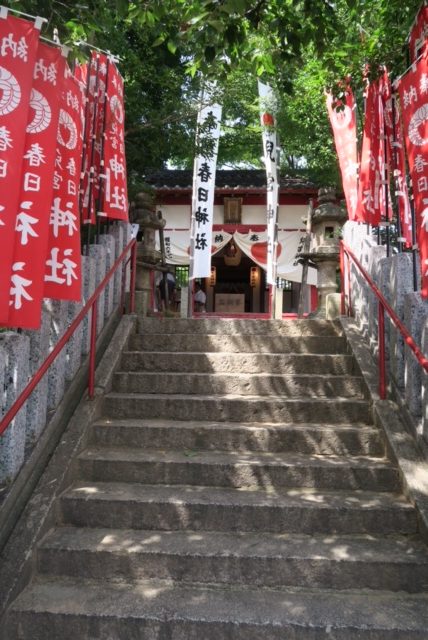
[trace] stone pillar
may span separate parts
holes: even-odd
[[[95,261],[95,288],[97,288],[104,278],[106,274],[106,251],[105,247],[97,244],[98,245],[91,245],[89,249],[89,254]],[[99,335],[104,325],[105,291],[100,294],[98,299],[97,318],[97,336]]]
[[[363,256],[367,251],[367,267],[368,273],[379,289],[381,285],[381,261],[385,259],[386,253],[386,247],[374,245],[370,242],[364,244],[363,251]],[[367,313],[366,315],[368,338],[372,351],[376,351],[377,347],[378,333],[378,302],[377,298],[368,285],[364,284],[367,286]]]
[[[120,225],[115,225],[111,231],[111,235],[113,236],[115,244],[115,260],[117,260],[121,254],[123,250],[124,246],[124,233],[123,226],[119,224]],[[114,290],[113,294],[114,306],[118,305],[120,301],[122,282],[122,270],[120,267],[116,272],[114,278]]]
[[[94,292],[96,287],[96,265],[95,258],[88,256],[82,256],[83,294],[83,300],[85,305]],[[92,314],[90,311],[82,323],[82,355],[86,355],[89,353],[90,345],[90,336],[91,318]]]
[[[189,313],[189,303],[190,287],[188,286],[182,286],[181,291],[180,313],[180,317],[183,318],[187,318]]]
[[[67,350],[65,346],[50,367],[48,373],[48,409],[55,409],[58,405],[64,395],[67,363]],[[65,301],[55,300],[46,300],[46,306],[50,315],[50,336],[49,351],[52,351],[58,341],[63,335],[68,325],[68,311],[69,303]]]
[[[85,318],[79,325],[74,333],[69,340],[66,347],[67,355],[66,380],[72,380],[76,374],[81,364],[83,349],[83,340],[85,324]],[[68,308],[68,324],[70,325],[75,319],[82,309],[86,302],[85,293],[85,282],[88,276],[86,271],[91,265],[91,259],[82,255],[82,272],[81,295],[81,301],[70,301]]]
[[[26,449],[26,457],[37,441],[46,424],[48,395],[48,373],[46,373],[31,395],[27,403]],[[24,331],[23,333],[29,337],[30,343],[29,370],[31,376],[33,376],[46,359],[49,352],[50,328],[50,315],[46,308],[46,302],[44,302],[42,310],[40,330],[34,331]]]
[[[422,401],[421,397],[422,387],[422,369],[413,354],[409,348],[404,348],[404,369],[405,391],[405,399],[411,413],[415,416],[420,416],[422,413]],[[428,301],[422,299],[420,293],[412,292],[404,296],[404,322],[409,332],[419,347],[422,347],[422,332],[428,317]]]
[[[392,264],[391,273],[391,290],[392,296],[391,303],[392,307],[401,321],[404,321],[404,313],[406,304],[405,300],[408,294],[412,292],[413,288],[412,263],[412,256],[408,253],[402,253],[393,256],[391,260]],[[391,323],[390,340],[391,368],[391,372],[396,384],[400,389],[404,389],[404,343],[400,332]]]
[[[99,242],[101,246],[105,247],[106,255],[106,273],[108,273],[113,266],[115,261],[115,240],[113,236],[109,234],[101,235]],[[108,319],[113,311],[114,301],[114,282],[112,278],[107,286],[105,296],[104,318]]]
[[[30,357],[30,339],[27,335],[23,335],[10,331],[0,333],[0,348],[3,356],[0,360],[4,363],[0,366],[3,371],[4,384],[1,388],[2,393],[1,414],[4,415],[13,404],[28,383],[30,371],[29,365]],[[18,473],[24,461],[25,453],[27,407],[25,403],[0,439],[0,483],[7,483],[12,481]]]

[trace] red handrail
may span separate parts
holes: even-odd
[[[130,314],[135,311],[135,295],[136,239],[132,239],[124,249],[121,254],[70,326],[57,343],[52,351],[37,371],[11,407],[0,421],[0,436],[4,433],[9,425],[56,358],[90,310],[92,310],[91,325],[88,390],[91,400],[94,395],[95,365],[96,351],[97,305],[99,297],[115,273],[131,252],[131,255],[125,263],[125,267],[131,259],[132,265],[130,288]]]
[[[422,352],[415,342],[408,330],[398,317],[369,275],[350,248],[341,241],[341,258],[340,262],[341,266],[342,311],[343,315],[345,311],[345,276],[344,253],[348,258],[348,315],[350,315],[351,309],[350,264],[350,258],[352,260],[364,277],[371,289],[377,297],[379,304],[378,331],[379,355],[379,394],[382,400],[386,398],[386,377],[385,354],[385,325],[384,316],[385,310],[403,337],[404,341],[414,354],[418,362],[427,373],[428,371],[428,359]]]

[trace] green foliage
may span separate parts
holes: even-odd
[[[130,191],[136,191],[145,174],[171,163],[180,167],[191,167],[195,148],[195,129],[200,77],[215,79],[218,84],[223,110],[223,128],[219,151],[219,164],[229,166],[260,166],[261,144],[257,90],[257,77],[274,85],[280,100],[278,115],[279,133],[283,154],[283,171],[324,183],[338,183],[337,166],[325,107],[324,88],[328,87],[339,93],[339,83],[349,76],[361,105],[362,70],[368,66],[370,75],[376,75],[380,65],[386,64],[393,74],[400,74],[406,67],[405,42],[410,27],[420,5],[420,0],[253,0],[105,0],[78,0],[74,3],[57,0],[9,0],[8,5],[50,19],[45,34],[51,36],[56,26],[62,42],[70,44],[82,39],[121,56],[120,69],[126,81],[126,140]],[[74,55],[85,56],[85,49],[75,48]]]

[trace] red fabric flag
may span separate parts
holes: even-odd
[[[9,313],[9,293],[12,268],[15,227],[20,195],[22,162],[26,135],[25,130],[28,118],[33,74],[40,31],[30,22],[9,16],[5,19],[0,17],[0,248],[0,325],[6,325]]]
[[[107,72],[110,64],[106,54],[99,54],[98,73],[98,95],[95,128],[94,158],[93,160],[94,172],[93,195],[95,206],[95,215],[100,207],[100,193],[102,189],[101,181],[104,169],[104,134],[106,111],[106,100]]]
[[[55,162],[56,137],[58,126],[59,104],[65,68],[65,60],[60,49],[39,42],[36,58],[30,102],[31,107],[24,148],[23,172],[16,225],[10,293],[10,304],[8,326],[36,329],[40,326],[41,309],[44,287],[44,271],[48,240],[50,210],[53,186],[57,177]]]
[[[124,105],[123,80],[114,63],[110,60],[108,69],[107,92],[104,143],[104,167],[105,179],[102,188],[102,208],[100,214],[113,219],[128,220],[128,205],[125,152],[124,133]]]
[[[385,132],[387,137],[389,165],[394,177],[394,182],[396,189],[395,194],[397,199],[398,213],[400,217],[401,235],[405,242],[406,247],[412,247],[412,223],[410,203],[406,178],[406,165],[403,136],[402,131],[402,121],[398,102],[392,94],[392,88],[389,76],[386,71],[380,81],[380,90],[384,112]]]
[[[422,294],[423,298],[428,298],[428,62],[425,54],[399,82],[398,90],[400,98],[404,129],[404,136],[413,190],[418,244],[421,257],[422,279]]]
[[[383,184],[385,173],[385,165],[383,135],[383,113],[379,90],[379,82],[372,82],[368,87],[367,93],[363,137],[358,200],[359,204],[357,217],[358,221],[368,223],[374,226],[378,226],[381,220],[385,215],[385,192]]]
[[[49,239],[44,280],[45,280],[44,297],[56,299],[81,301],[81,257],[80,234],[79,197],[80,171],[83,137],[83,125],[81,117],[83,98],[80,86],[67,67],[61,96],[56,151],[56,168],[49,224]]]
[[[335,144],[341,172],[343,188],[346,200],[348,215],[350,220],[356,220],[358,197],[357,179],[358,175],[357,148],[356,122],[355,111],[355,103],[353,93],[349,87],[346,94],[346,105],[340,104],[344,108],[338,111],[339,102],[333,100],[332,94],[327,94],[327,107],[334,136]]]
[[[416,17],[409,35],[409,46],[410,60],[412,64],[425,50],[427,42],[428,30],[428,6],[424,5],[420,9]]]
[[[88,83],[85,124],[84,150],[81,189],[81,201],[80,205],[81,209],[82,221],[85,224],[95,224],[96,220],[95,215],[94,182],[95,169],[94,165],[95,159],[96,128],[98,104],[99,82],[99,54],[93,51],[91,55],[91,59],[86,73],[88,74],[87,83]]]

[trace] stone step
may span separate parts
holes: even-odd
[[[419,542],[400,537],[391,538],[367,536],[308,536],[283,534],[176,531],[172,532],[111,529],[88,529],[63,527],[56,530],[45,538],[37,553],[38,573],[102,580],[143,580],[156,578],[184,582],[230,584],[266,587],[292,586],[306,588],[353,589],[370,589],[414,592],[428,590],[428,552],[426,546]]]
[[[401,496],[393,494],[369,492],[322,491],[311,489],[256,490],[189,486],[147,485],[117,482],[98,483],[90,481],[81,481],[64,493],[60,503],[62,523],[82,527],[113,527],[160,530],[231,531],[241,532],[262,531],[277,533],[316,534],[346,534],[363,533],[379,535],[386,534],[415,534],[417,530],[417,517],[414,508]]]
[[[146,640],[172,639],[182,640],[320,640],[425,640],[428,626],[428,597],[403,593],[379,592],[335,592],[330,590],[272,589],[255,589],[240,587],[221,589],[209,586],[177,585],[167,581],[111,582],[59,578],[55,580],[39,580],[28,587],[15,602],[8,615],[6,633],[8,638],[18,640],[25,638],[36,640],[70,640],[96,638],[100,640],[128,640],[139,638]]]
[[[176,318],[138,318],[138,332],[142,334],[155,333],[172,334],[176,333],[231,335],[257,335],[274,334],[288,336],[333,336],[343,334],[340,324],[320,319],[265,320],[240,319],[200,318],[196,319]]]
[[[172,419],[185,421],[190,420],[213,420],[221,422],[261,422],[265,421],[281,423],[288,422],[319,422],[320,418],[324,422],[338,423],[345,422],[370,422],[370,405],[366,400],[348,399],[319,399],[313,398],[295,399],[263,396],[215,395],[196,396],[171,394],[150,394],[110,393],[105,396],[104,401],[105,414],[113,418],[133,418],[138,417]]]
[[[178,451],[145,451],[128,448],[91,447],[79,455],[79,477],[96,482],[123,482],[155,484],[209,486],[268,489],[301,487],[328,490],[363,490],[385,492],[396,492],[400,488],[398,470],[385,460],[365,457],[310,456],[294,453],[262,453],[210,452],[186,450]]]
[[[217,450],[241,452],[247,451],[294,452],[312,455],[365,455],[382,458],[385,454],[385,446],[378,429],[362,423],[329,425],[321,423],[311,424],[236,423],[200,422],[196,421],[182,422],[161,420],[115,419],[103,418],[93,424],[91,430],[90,443],[108,446],[123,446],[172,450]]]
[[[362,398],[367,396],[367,391],[363,379],[355,376],[331,376],[311,374],[295,375],[228,373],[184,373],[130,372],[123,371],[115,373],[113,387],[117,392],[140,393],[205,394],[209,392],[215,395],[219,394],[230,393],[242,395],[279,395],[289,397],[309,396],[314,397],[355,397]]]
[[[212,373],[218,372],[241,373],[267,373],[284,375],[289,374],[311,374],[315,372],[319,375],[345,375],[354,373],[359,375],[353,356],[344,354],[320,354],[316,355],[292,354],[267,354],[245,353],[238,354],[222,353],[169,353],[152,351],[148,352],[134,351],[125,351],[122,356],[121,369],[125,371],[150,371]]]
[[[166,335],[162,333],[134,334],[129,340],[129,349],[137,351],[184,352],[197,352],[208,353],[217,352],[240,353],[277,353],[328,354],[345,353],[347,349],[347,344],[344,337],[336,336],[325,336],[321,339],[317,336],[290,337],[286,336],[258,335],[204,335],[196,333],[182,334],[175,333]]]

